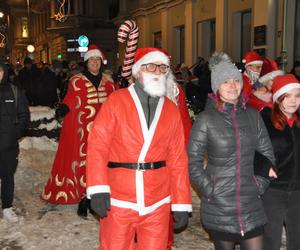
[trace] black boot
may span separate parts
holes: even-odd
[[[82,198],[78,206],[78,208],[77,212],[78,216],[84,219],[87,219],[89,205],[89,201],[91,201],[85,197],[83,198]]]

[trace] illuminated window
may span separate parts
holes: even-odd
[[[26,17],[22,17],[21,20],[21,25],[22,29],[21,34],[22,32],[22,38],[27,38],[29,37],[28,24],[28,18]]]

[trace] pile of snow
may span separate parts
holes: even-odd
[[[47,150],[56,151],[57,147],[57,143],[61,126],[59,122],[55,119],[55,110],[49,107],[41,106],[36,106],[32,107],[29,107],[30,113],[30,121],[29,128],[27,133],[27,137],[23,138],[23,139],[20,143],[20,148],[27,150],[33,148],[40,150]]]
[[[52,120],[50,119],[55,118],[55,110],[50,108],[51,107],[41,106],[31,106],[29,107],[30,113],[30,120],[32,121],[36,121],[44,119]]]
[[[27,150],[32,148],[43,151],[45,150],[56,151],[58,143],[53,139],[51,139],[45,136],[41,136],[43,137],[27,137],[23,138],[19,144],[21,149]]]

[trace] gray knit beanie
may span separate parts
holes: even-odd
[[[211,57],[209,62],[209,66],[211,70],[211,87],[214,93],[216,94],[218,90],[220,85],[226,81],[232,79],[239,80],[239,81],[243,87],[243,81],[241,72],[238,69],[232,62],[228,55],[226,53],[220,52],[215,52]]]

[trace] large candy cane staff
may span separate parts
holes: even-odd
[[[118,31],[118,41],[122,43],[126,42],[125,41],[128,36],[127,42],[125,56],[124,61],[122,67],[122,74],[121,72],[122,77],[126,78],[128,79],[131,75],[131,69],[134,61],[134,57],[137,47],[138,40],[139,34],[139,29],[135,21],[131,20],[126,20],[120,27]]]

